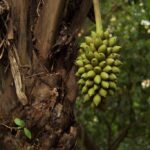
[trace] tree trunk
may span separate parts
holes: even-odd
[[[0,150],[51,150],[55,149],[66,150],[74,149],[76,144],[77,132],[78,127],[74,117],[73,108],[77,92],[76,81],[74,74],[75,69],[73,64],[76,57],[76,54],[78,49],[75,42],[76,36],[84,19],[89,11],[91,4],[91,0],[77,0],[75,1],[69,0],[8,0],[0,0],[0,80]],[[14,122],[14,118],[19,118],[25,121],[27,129],[28,127],[32,133],[32,139],[30,140],[24,135],[22,130],[18,130]]]

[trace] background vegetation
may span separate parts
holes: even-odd
[[[93,111],[89,108],[85,107],[80,98],[77,100],[76,109],[76,115],[82,131],[80,138],[78,143],[80,144],[79,149],[89,149],[104,150],[150,150],[150,118],[149,120],[150,112],[150,45],[150,0],[101,0],[102,4],[101,5],[102,15],[104,28],[107,29],[108,28],[113,34],[118,36],[119,43],[122,47],[121,57],[124,63],[119,77],[118,84],[119,88],[114,96],[107,99],[105,104],[99,109]],[[91,30],[95,29],[95,24],[88,18],[82,30],[83,34],[87,35]]]

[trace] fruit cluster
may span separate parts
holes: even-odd
[[[117,39],[116,37],[112,37],[110,33],[108,31],[97,33],[92,31],[90,36],[85,37],[85,43],[81,43],[80,47],[79,54],[76,60],[76,64],[78,68],[76,75],[79,79],[78,82],[79,87],[82,94],[85,102],[91,100],[92,100],[92,105],[97,106],[98,106],[101,101],[102,98],[106,98],[107,95],[113,95],[117,87],[116,83],[117,75],[120,71],[119,66],[123,63],[119,60],[120,56],[118,53],[119,52],[121,47],[116,45]]]

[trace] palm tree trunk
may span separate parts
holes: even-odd
[[[1,79],[0,94],[0,149],[3,150],[51,150],[55,149],[65,150],[69,150],[75,147],[77,135],[77,124],[74,117],[73,109],[77,91],[76,80],[74,74],[75,69],[73,64],[78,49],[75,42],[76,36],[79,29],[91,6],[91,0],[78,0],[74,1],[66,0],[15,0],[1,0],[0,5],[4,8],[0,14],[1,23],[0,36],[0,63],[0,75]],[[16,118],[19,118],[25,121],[27,129],[28,127],[32,133],[32,139],[30,140],[23,134],[22,130],[17,130],[13,120]]]

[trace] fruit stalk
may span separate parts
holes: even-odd
[[[96,25],[96,32],[98,33],[102,31],[103,30],[102,26],[102,22],[100,8],[100,4],[99,0],[93,0],[94,11],[95,15]]]

